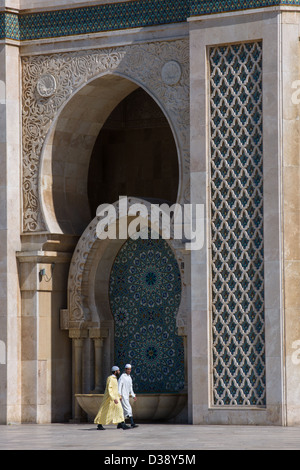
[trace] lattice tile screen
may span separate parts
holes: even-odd
[[[264,281],[263,202],[262,71],[262,42],[211,47],[209,52],[210,68],[210,111],[211,147],[211,230],[212,252],[212,319],[213,373],[213,405],[222,405],[266,406],[265,379]]]

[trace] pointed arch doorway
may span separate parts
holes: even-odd
[[[139,419],[167,419],[177,415],[186,403],[186,393],[181,393],[185,386],[184,340],[178,336],[176,323],[181,301],[181,278],[175,251],[164,241],[159,239],[155,245],[139,243],[133,246],[131,241],[111,240],[101,241],[95,236],[97,220],[93,219],[81,237],[75,250],[69,275],[69,302],[66,322],[69,326],[69,333],[73,341],[73,392],[74,396],[73,417],[79,420],[81,415],[78,405],[91,417],[96,414],[111,366],[117,360],[123,366],[120,355],[124,355],[124,361],[136,365],[137,393],[142,394],[135,412]],[[134,196],[145,203],[176,203],[179,184],[179,168],[177,147],[168,121],[155,101],[143,90],[139,88],[127,96],[113,111],[103,126],[92,149],[87,176],[88,199],[91,215],[101,203],[114,203],[120,195]],[[135,249],[139,252],[139,260],[146,259],[151,270],[146,272],[144,268],[130,285],[130,272],[122,282],[131,297],[128,301],[129,341],[121,347],[118,335],[120,331],[120,319],[116,305],[118,296],[115,280],[120,257],[129,256],[124,266],[129,266],[128,261]],[[139,303],[133,289],[147,277],[148,283],[148,305]],[[125,298],[121,302],[124,307]]]

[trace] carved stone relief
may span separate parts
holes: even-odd
[[[54,76],[50,74],[46,74],[39,78],[37,82],[37,90],[38,94],[42,97],[47,98],[51,96],[55,93],[57,85],[56,84],[56,80]]]
[[[179,82],[182,73],[180,65],[177,61],[170,61],[165,63],[162,69],[162,78],[165,84],[170,85],[175,85]]]
[[[95,252],[100,249],[104,253],[110,240],[99,240],[97,233],[97,225],[100,219],[94,218],[86,229],[79,241],[73,255],[70,267],[68,282],[68,311],[64,311],[62,316],[64,325],[62,329],[83,329],[92,326],[93,316],[90,307],[91,303],[89,299],[89,288],[88,283],[84,282],[84,276],[92,269],[92,265],[95,261]],[[181,273],[182,283],[182,298],[179,310],[177,314],[177,325],[181,335],[186,335],[188,305],[187,284],[187,277],[185,271],[187,268],[185,265],[186,260],[182,243],[180,241],[171,239],[168,243],[176,255]],[[143,203],[147,208],[149,215],[151,212],[151,205],[147,201],[143,201],[136,198],[129,198],[129,208],[134,204]],[[119,217],[119,204],[117,201],[114,205],[116,210],[117,220]],[[116,219],[112,216],[108,223],[114,224]]]
[[[23,231],[32,233],[47,230],[43,217],[39,195],[39,176],[44,142],[54,121],[67,101],[87,83],[106,73],[114,73],[127,77],[146,89],[158,102],[167,116],[176,134],[179,149],[182,180],[179,202],[187,204],[189,195],[189,47],[187,39],[161,42],[149,43],[106,49],[102,49],[26,57],[22,58],[23,84],[23,218]]]

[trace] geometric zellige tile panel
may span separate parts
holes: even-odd
[[[181,299],[181,277],[178,263],[171,248],[166,241],[161,238],[152,241],[149,235],[149,240],[136,240],[128,239],[122,247],[115,260],[111,272],[109,290],[110,305],[115,323],[114,340],[115,360],[120,369],[124,368],[125,364],[131,362],[133,369],[134,390],[139,393],[177,393],[184,389],[184,349],[183,338],[177,335],[176,319]]]
[[[264,277],[263,190],[262,69],[262,42],[249,43],[212,47],[209,52],[210,68],[210,129],[211,173],[211,230],[212,252],[212,330],[213,404],[217,406],[266,406],[265,373]]]

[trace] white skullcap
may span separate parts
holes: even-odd
[[[118,371],[119,369],[119,367],[115,366],[112,367],[112,372]]]
[[[130,364],[126,364],[125,367],[125,369],[131,369],[132,368]]]

